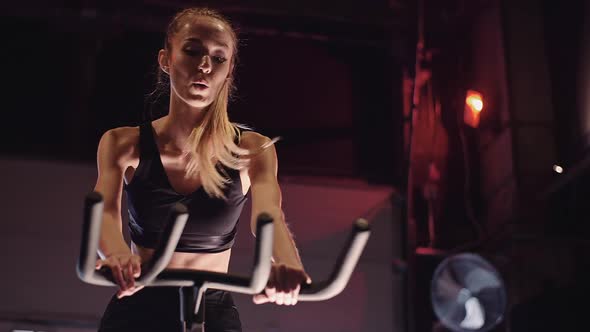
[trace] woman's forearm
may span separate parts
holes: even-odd
[[[275,220],[273,250],[272,257],[274,262],[278,264],[283,264],[292,267],[304,269],[300,256],[292,235],[285,221],[283,211],[276,211],[278,212],[272,213]]]
[[[101,230],[98,249],[99,254],[103,259],[114,254],[131,253],[131,251],[124,239],[122,233],[122,223],[121,218],[113,215],[105,211],[103,214],[103,222],[101,226]]]

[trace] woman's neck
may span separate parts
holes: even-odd
[[[206,110],[192,108],[182,101],[181,101],[176,98],[171,98],[169,110],[169,114],[162,119],[161,134],[164,137],[167,144],[171,149],[185,152],[188,148],[187,143],[188,139],[194,128],[200,125],[203,120]]]

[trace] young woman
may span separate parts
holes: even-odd
[[[147,122],[137,127],[122,127],[109,130],[102,136],[98,148],[98,177],[95,189],[104,196],[104,217],[99,246],[101,258],[96,267],[109,266],[120,288],[107,307],[101,321],[99,331],[174,331],[179,325],[179,289],[168,287],[149,287],[142,290],[133,283],[141,273],[141,263],[149,259],[171,207],[179,201],[189,208],[189,219],[168,268],[176,268],[227,272],[238,219],[245,201],[245,194],[251,189],[252,207],[251,227],[253,231],[257,215],[263,211],[271,214],[275,221],[273,261],[270,279],[264,293],[253,297],[255,303],[273,302],[280,305],[296,305],[301,282],[311,281],[305,272],[281,209],[281,194],[277,179],[277,159],[273,143],[269,138],[251,131],[244,131],[228,120],[227,107],[237,56],[238,37],[227,20],[212,9],[193,8],[180,11],[168,25],[164,49],[159,51],[158,60],[161,73],[169,78],[170,101],[168,115],[151,122]],[[205,323],[208,332],[241,330],[239,316],[230,294],[222,291],[211,290],[206,292]],[[129,211],[129,230],[132,240],[130,248],[122,237],[121,201],[123,190],[126,194]]]

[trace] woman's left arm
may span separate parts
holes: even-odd
[[[248,171],[251,185],[252,210],[251,227],[253,234],[255,234],[257,216],[263,212],[270,214],[274,221],[274,236],[272,257],[273,261],[270,278],[264,293],[254,296],[254,302],[258,304],[269,302],[274,302],[280,305],[296,305],[301,283],[312,281],[305,272],[291,233],[288,228],[281,206],[282,197],[277,178],[278,162],[275,147],[271,145],[251,159]],[[269,142],[268,138],[256,133],[250,132],[244,134],[241,146],[252,151]]]

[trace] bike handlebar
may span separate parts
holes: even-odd
[[[263,291],[270,275],[274,228],[272,218],[264,212],[257,217],[255,258],[251,275],[246,277],[214,272],[183,269],[165,269],[173,254],[188,218],[187,208],[181,204],[177,204],[173,207],[172,212],[152,257],[142,268],[142,275],[134,282],[138,286],[197,286],[202,289],[211,288],[247,294],[257,294]],[[324,281],[307,284],[302,284],[298,300],[303,301],[323,301],[338,295],[346,286],[368,240],[370,229],[368,222],[359,218],[354,224],[353,229],[339,257],[329,278]],[[96,271],[95,267],[102,220],[103,204],[102,195],[96,191],[86,195],[80,254],[77,266],[78,278],[87,283],[102,286],[119,286],[115,283],[108,266]]]

